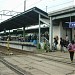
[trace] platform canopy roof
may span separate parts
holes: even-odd
[[[74,18],[75,14],[75,6],[71,6],[66,8],[65,8],[55,11],[49,13],[49,16],[52,17],[52,20],[61,19],[67,20],[66,19],[67,18],[68,20],[69,18],[66,17],[70,17],[71,16],[74,20],[75,16]]]
[[[49,18],[47,13],[40,9],[36,7],[34,7],[30,9],[15,16],[13,16],[13,17],[6,20],[0,23],[0,31],[3,31],[5,28],[5,30],[9,30],[23,27],[28,27],[33,25],[37,25],[39,22],[39,14],[40,14],[42,18]]]

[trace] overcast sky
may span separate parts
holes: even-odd
[[[27,9],[32,7],[36,6],[44,10],[46,10],[46,6],[49,8],[53,8],[51,9],[54,10],[54,9],[52,9],[58,7],[57,8],[57,9],[61,7],[72,5],[74,0],[26,0],[26,7]],[[0,0],[0,10],[11,10],[20,11],[24,11],[24,0]]]
[[[73,5],[73,1],[75,0],[26,0],[26,10],[31,8],[35,6],[36,6],[41,9],[45,11],[46,11],[46,6],[47,8],[47,12],[53,11],[64,8],[65,7],[67,7]],[[23,12],[24,10],[24,0],[0,0],[0,11],[3,10],[11,10],[19,12]],[[4,19],[5,19],[5,16],[1,17]],[[1,20],[0,19],[0,21],[1,21]]]

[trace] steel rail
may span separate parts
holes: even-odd
[[[17,66],[12,64],[5,60],[1,57],[0,56],[0,61],[5,65],[16,73],[20,75],[33,75],[28,72],[22,69]]]

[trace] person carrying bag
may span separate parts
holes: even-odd
[[[71,62],[73,62],[75,49],[75,44],[73,40],[72,40],[70,44],[69,42],[68,49],[68,50],[70,54],[70,58]]]

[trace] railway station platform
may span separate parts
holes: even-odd
[[[64,54],[64,52],[56,51],[57,52],[52,52],[44,53],[46,52],[42,53],[33,54],[25,55],[27,54],[19,55],[15,55],[3,57],[5,58],[3,59],[16,66],[17,66],[18,70],[20,67],[20,69],[25,70],[25,71],[30,73],[30,75],[75,75],[75,55],[74,58],[74,62],[72,63],[70,63],[69,54],[69,52],[65,52]]]
[[[66,52],[65,53],[60,51],[55,51],[57,52],[51,52],[39,54],[35,54],[38,56],[42,56],[40,57],[46,58],[50,60],[53,60],[65,63],[70,64],[75,64],[75,56],[74,54],[74,59],[73,63],[71,63],[70,58],[69,52],[68,51]]]

